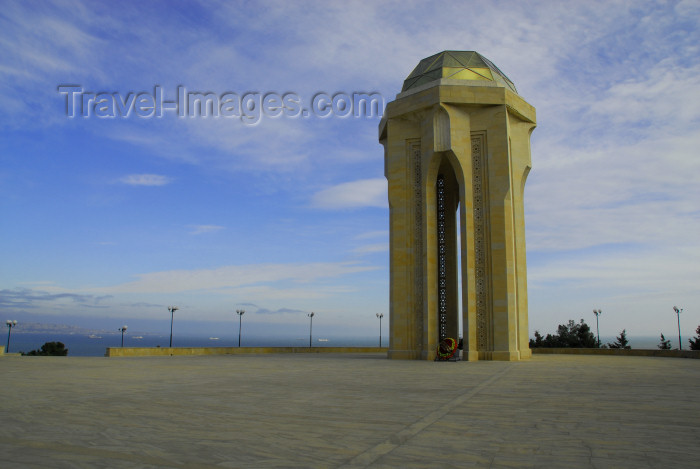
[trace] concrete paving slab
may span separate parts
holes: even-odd
[[[700,361],[677,358],[539,355],[522,362],[436,362],[386,360],[382,354],[286,354],[272,355],[142,357],[128,358],[39,357],[0,357],[0,468],[186,467],[200,468],[402,467],[594,467],[700,467]]]

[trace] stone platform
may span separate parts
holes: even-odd
[[[700,360],[648,357],[537,355],[523,362],[436,362],[387,360],[383,354],[283,354],[114,358],[48,357],[1,357],[0,366],[0,468],[153,468],[157,467],[180,468],[451,467],[601,467],[631,468],[700,467]]]

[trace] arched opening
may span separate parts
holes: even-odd
[[[448,337],[459,341],[461,334],[462,324],[461,274],[461,265],[459,240],[460,212],[459,213],[460,190],[453,166],[447,158],[443,158],[439,167],[435,185],[436,202],[437,280],[437,343]]]

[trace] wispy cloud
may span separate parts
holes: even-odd
[[[225,228],[225,227],[217,225],[188,225],[191,229],[190,234],[197,235],[217,232]]]
[[[380,252],[389,252],[389,243],[376,243],[378,244],[373,244],[360,246],[352,250],[356,254],[362,255]]]
[[[163,175],[151,174],[131,174],[123,177],[119,179],[119,182],[124,184],[138,186],[163,186],[168,184],[172,182],[172,179],[168,177]]]
[[[371,231],[359,234],[360,235],[355,236],[355,239],[369,239],[379,237],[383,237],[388,239],[389,235],[389,231],[387,230],[374,230],[376,231]]]
[[[163,304],[157,304],[145,302],[134,302],[136,303],[125,304],[125,306],[127,306],[131,308],[163,308],[166,306]]]
[[[662,135],[634,144],[607,145],[595,150],[570,149],[552,145],[546,151],[557,156],[558,160],[543,164],[534,170],[526,187],[525,196],[527,215],[528,249],[539,252],[582,248],[604,244],[631,242],[653,245],[658,249],[677,244],[695,244],[694,234],[700,231],[700,214],[694,200],[700,200],[700,187],[693,181],[700,170],[700,162],[695,156],[697,145],[700,145],[700,133],[671,139]]]
[[[177,270],[149,273],[137,275],[138,280],[129,283],[99,289],[111,293],[168,293],[200,290],[213,291],[221,289],[228,289],[245,286],[266,286],[282,281],[290,281],[296,283],[305,283],[367,271],[376,270],[377,267],[354,262],[339,262],[335,263],[283,264],[259,264],[221,267],[213,269],[185,270]]]
[[[313,195],[311,202],[313,207],[325,209],[346,209],[351,208],[374,207],[388,208],[387,181],[383,178],[376,178],[374,179],[366,179],[349,182],[344,183],[324,189]]]

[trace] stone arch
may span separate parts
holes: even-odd
[[[527,341],[527,308],[523,190],[530,164],[530,134],[535,125],[535,110],[518,95],[513,85],[489,62],[472,52],[449,51],[424,60],[409,78],[395,101],[388,104],[379,129],[379,138],[385,149],[385,175],[389,181],[391,286],[390,295],[390,358],[434,359],[440,334],[458,337],[460,312],[463,321],[464,359],[516,360],[530,356]],[[492,70],[491,75],[465,73],[449,80],[441,79],[437,69],[452,67],[458,62],[465,66],[478,63]],[[444,260],[439,260],[438,213],[444,211]],[[439,262],[443,262],[445,291],[439,292]],[[439,309],[448,310],[447,318],[439,322]],[[461,259],[457,258],[457,232],[460,236]],[[457,300],[459,282],[461,272],[462,301]],[[439,211],[437,203],[440,196],[444,205]],[[439,179],[444,193],[437,193]]]

